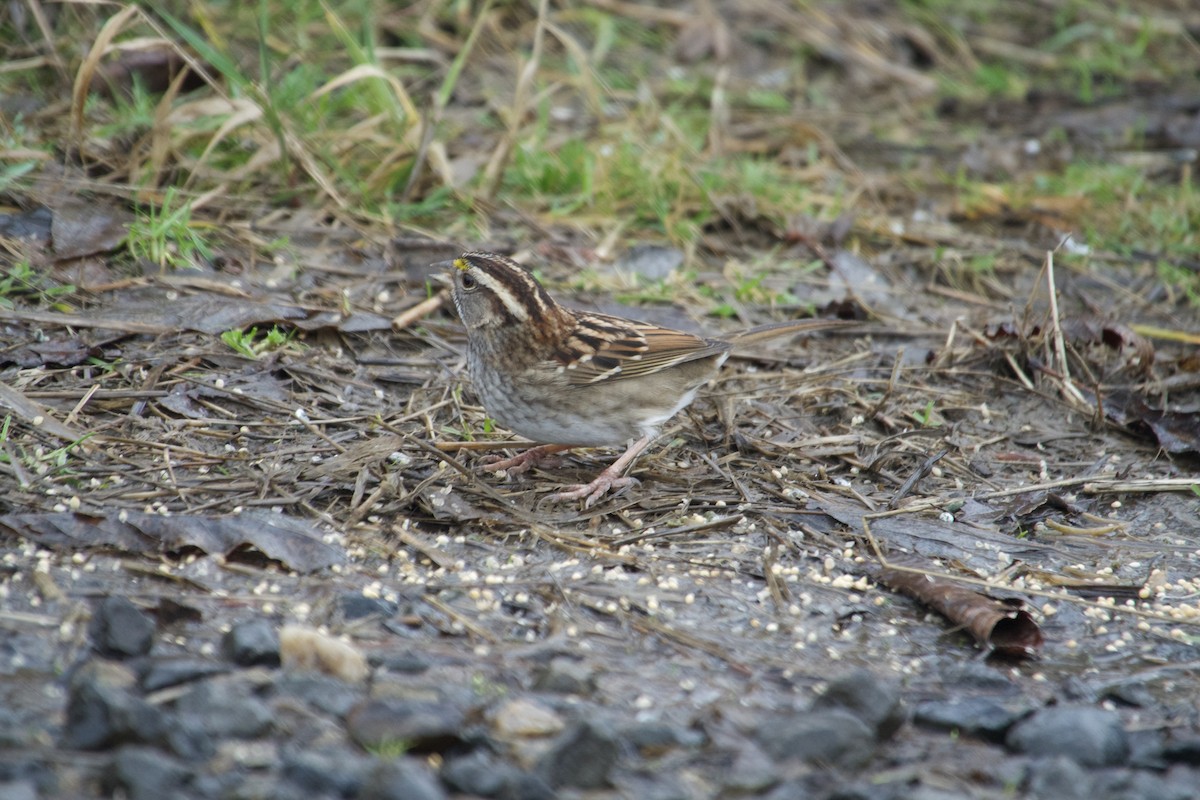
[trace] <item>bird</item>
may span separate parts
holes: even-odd
[[[513,456],[485,464],[484,470],[523,473],[554,454],[577,447],[626,447],[625,451],[589,483],[568,486],[545,499],[556,503],[583,499],[587,509],[609,492],[619,491],[639,482],[623,473],[654,440],[665,423],[693,401],[699,389],[711,380],[736,347],[793,333],[841,327],[846,321],[810,319],[766,324],[720,340],[644,322],[567,307],[557,302],[528,270],[508,257],[490,252],[466,252],[446,264],[453,301],[467,332],[467,370],[486,412],[496,422],[539,445]]]

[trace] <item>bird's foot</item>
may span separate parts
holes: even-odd
[[[641,438],[631,443],[623,454],[611,465],[605,469],[590,483],[571,486],[546,498],[550,502],[572,501],[585,498],[584,505],[585,509],[590,508],[609,491],[619,491],[638,484],[638,479],[621,475],[654,438],[654,433],[647,433]]]
[[[618,492],[640,483],[639,479],[620,475],[620,471],[611,467],[601,472],[591,483],[573,485],[546,497],[545,500],[551,502],[569,502],[584,498],[584,509],[590,509],[601,497],[610,492]]]
[[[554,465],[560,460],[550,457],[555,453],[562,452],[570,448],[562,445],[543,445],[528,449],[512,457],[506,458],[495,456],[486,456],[482,469],[493,472],[506,471],[509,476],[521,474],[543,463]]]

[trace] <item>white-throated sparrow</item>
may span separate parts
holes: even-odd
[[[841,321],[809,320],[769,324],[734,335],[728,340],[707,338],[628,319],[566,308],[557,303],[528,271],[503,255],[471,251],[450,262],[454,302],[468,332],[468,368],[487,413],[512,431],[544,445],[487,465],[485,469],[522,473],[549,454],[579,446],[628,446],[625,452],[590,483],[569,487],[549,497],[558,501],[585,498],[587,508],[609,490],[637,483],[621,474],[654,439],[664,423],[694,400],[697,390],[714,376],[734,347],[786,334],[842,326]]]

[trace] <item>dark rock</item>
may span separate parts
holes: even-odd
[[[795,760],[818,764],[830,764],[851,768],[860,767],[868,762],[875,750],[875,732],[858,717],[845,710],[833,709],[791,715],[770,720],[759,725],[755,735],[762,749],[777,762]]]
[[[223,638],[221,646],[222,652],[227,659],[240,666],[263,666],[276,667],[280,665],[280,646],[277,631],[269,622],[262,618],[236,623]]]
[[[593,666],[586,661],[560,656],[551,660],[535,680],[534,688],[541,691],[569,694],[588,695],[595,690],[595,671]]]
[[[1103,697],[1127,706],[1142,708],[1152,708],[1155,704],[1155,698],[1143,682],[1132,680],[1118,683],[1104,688],[1101,693]]]
[[[549,749],[539,760],[536,772],[552,787],[573,787],[583,789],[594,789],[607,786],[609,782],[609,773],[617,761],[619,753],[618,741],[614,731],[607,724],[586,720],[575,723],[556,739]]]
[[[1036,760],[1030,765],[1027,778],[1027,792],[1029,797],[1035,800],[1082,800],[1090,796],[1090,778],[1080,765],[1066,756],[1061,755],[1056,757]]]
[[[324,794],[346,797],[355,796],[365,784],[375,761],[372,757],[362,755],[347,748],[330,748],[319,750],[292,750],[284,754],[280,772],[289,783],[304,790],[306,796],[320,796]]]
[[[94,660],[86,663],[73,674],[69,687],[63,734],[64,744],[72,749],[95,750],[123,743],[147,743],[161,741],[168,728],[164,712],[128,691],[135,681],[132,671],[117,663]]]
[[[345,592],[338,597],[337,604],[345,620],[357,620],[374,615],[387,618],[395,615],[400,608],[396,603],[379,598],[368,598],[360,592]]]
[[[144,655],[151,650],[156,623],[125,597],[106,597],[96,608],[88,627],[89,638],[96,649],[104,655],[119,658]]]
[[[1120,769],[1098,770],[1091,782],[1091,798],[1107,800],[1111,798],[1122,800],[1196,800],[1200,789],[1196,784],[1182,785],[1173,782],[1169,783],[1157,773],[1145,770]]]
[[[97,750],[124,744],[145,744],[165,748],[182,758],[192,761],[204,760],[212,755],[215,746],[203,730],[183,723],[173,716],[133,694],[129,689],[134,683],[133,673],[122,664],[104,661],[90,661],[81,666],[71,678],[62,733],[63,744],[70,749]]]
[[[227,672],[229,668],[225,665],[205,660],[187,657],[158,659],[142,664],[140,668],[141,675],[140,682],[143,691],[151,692],[196,681]]]
[[[446,793],[432,772],[421,762],[413,758],[399,758],[377,763],[370,773],[363,788],[357,796],[357,800],[444,800]]]
[[[724,790],[721,795],[741,796],[745,795],[754,796],[764,793],[780,780],[781,776],[777,768],[757,746],[748,743],[739,750],[729,769],[722,772],[720,779]]]
[[[637,750],[644,756],[657,756],[677,747],[693,748],[702,746],[707,741],[703,734],[661,722],[636,722],[620,729],[620,739]]]
[[[346,719],[347,729],[352,739],[362,747],[371,749],[397,742],[405,742],[412,752],[441,752],[460,742],[465,718],[463,710],[455,705],[437,702],[396,699],[372,700],[351,711]]]
[[[171,752],[188,761],[202,761],[211,757],[214,753],[216,748],[212,740],[204,730],[187,724],[183,721],[167,717],[169,728],[163,740],[159,742],[146,742],[150,744],[165,744],[167,748]]]
[[[275,683],[275,692],[277,696],[290,696],[301,700],[314,710],[340,718],[345,717],[362,698],[363,691],[339,679],[324,675],[308,672],[286,672]]]
[[[273,722],[273,713],[267,705],[252,695],[250,687],[234,675],[229,678],[210,680],[198,685],[179,699],[176,704],[176,711],[182,721],[191,726],[198,727],[217,738],[254,738],[265,735],[271,731]]]
[[[465,755],[448,759],[444,764],[441,771],[442,780],[451,788],[462,793],[487,797],[497,797],[510,782],[517,770],[512,767],[497,760],[484,749],[480,748]]]
[[[1028,712],[1010,710],[989,698],[974,697],[960,700],[942,700],[921,702],[914,710],[914,722],[921,726],[954,731],[1001,743],[1008,729]]]
[[[191,776],[191,771],[177,760],[153,748],[141,746],[125,746],[117,753],[106,780],[109,791],[118,790],[131,800],[162,800],[166,798],[180,798]]]
[[[200,772],[192,775],[189,786],[194,797],[206,800],[213,798],[227,799],[255,797],[254,792],[245,792],[241,790],[250,777],[241,770],[237,769],[221,770],[215,774]]]
[[[1166,761],[1191,765],[1200,765],[1200,736],[1192,736],[1180,738],[1166,744],[1163,749],[1163,755]]]
[[[865,670],[855,670],[850,673],[833,681],[813,704],[813,711],[843,709],[857,717],[874,730],[876,738],[881,741],[890,738],[903,723],[905,718],[905,711],[896,687]]]
[[[447,760],[441,772],[442,781],[451,789],[464,794],[507,800],[554,800],[558,795],[541,777],[522,771],[514,766],[501,761],[483,748],[477,748],[468,754]]]
[[[1162,731],[1141,729],[1127,732],[1127,739],[1129,743],[1130,752],[1127,765],[1133,768],[1160,770],[1166,769],[1168,762],[1164,754],[1164,737]]]
[[[1130,753],[1130,746],[1117,714],[1089,707],[1059,706],[1040,710],[1013,726],[1006,737],[1006,745],[1015,752],[1044,756],[1064,755],[1087,767],[1116,766],[1126,763]]]
[[[1070,676],[1063,680],[1059,688],[1059,702],[1068,702],[1080,705],[1088,705],[1096,703],[1100,698],[1093,686],[1078,676]]]

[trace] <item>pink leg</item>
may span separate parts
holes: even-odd
[[[637,479],[621,475],[624,471],[653,440],[654,436],[646,435],[631,444],[627,450],[611,465],[600,473],[591,483],[571,486],[546,498],[552,502],[571,501],[586,497],[584,507],[589,508],[607,492],[613,489],[621,489],[638,483]]]
[[[551,454],[568,450],[570,446],[560,445],[544,445],[531,448],[511,458],[499,459],[484,464],[482,468],[488,471],[497,471],[506,470],[509,475],[516,475],[527,471],[538,464]]]

